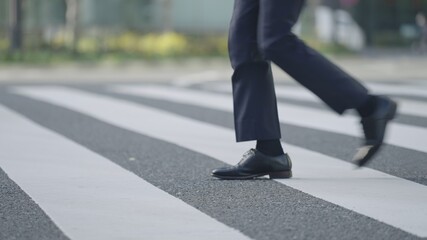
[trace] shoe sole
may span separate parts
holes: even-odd
[[[382,140],[378,145],[368,146],[364,146],[361,148],[359,150],[355,155],[353,159],[353,160],[358,167],[361,167],[368,163],[372,158],[378,151],[382,145],[383,143],[384,136],[389,122],[395,118],[397,111],[397,104],[394,102],[392,102],[391,110],[387,116],[385,118],[386,123],[385,124],[385,128],[383,132]]]
[[[212,174],[212,176],[220,179],[227,180],[250,180],[264,176],[269,175],[269,178],[272,179],[284,179],[291,178],[292,176],[292,172],[290,169],[289,171],[273,172],[267,173],[263,173],[257,174],[241,177],[222,176]]]

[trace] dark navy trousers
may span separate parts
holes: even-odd
[[[235,0],[233,15],[230,26],[229,41],[229,54],[234,73],[232,77],[236,138],[238,142],[253,140],[267,140],[280,139],[281,136],[273,78],[270,64],[273,62],[297,81],[315,94],[337,113],[342,114],[345,110],[357,108],[369,98],[367,89],[357,81],[318,53],[309,47],[290,31],[297,21],[305,0]]]

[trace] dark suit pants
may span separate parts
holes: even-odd
[[[229,54],[234,73],[232,77],[235,126],[237,141],[281,139],[281,135],[273,79],[270,62],[275,63],[297,81],[315,94],[337,113],[341,114],[348,109],[356,108],[368,99],[367,89],[354,79],[318,53],[307,46],[290,31],[299,17],[304,1],[302,0],[235,0],[234,10],[230,28],[229,41]]]

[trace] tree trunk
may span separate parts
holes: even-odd
[[[10,49],[12,52],[18,50],[22,50],[23,37],[22,28],[22,20],[23,16],[22,11],[22,0],[10,0]]]
[[[68,46],[72,49],[73,53],[77,51],[77,44],[79,36],[78,26],[79,8],[79,0],[65,0],[66,6],[66,27]]]
[[[172,22],[171,18],[172,12],[172,4],[171,0],[163,0],[163,30],[164,32],[168,32],[172,30]]]

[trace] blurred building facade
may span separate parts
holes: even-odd
[[[161,31],[165,28],[170,28],[179,31],[192,33],[209,31],[218,32],[223,32],[226,30],[232,10],[233,2],[229,0],[217,0],[213,1],[209,0],[76,0],[79,4],[79,25],[84,29],[97,28],[128,29],[140,31]],[[30,30],[60,27],[64,25],[66,20],[66,12],[67,0],[24,0],[25,27]],[[11,0],[0,0],[0,26],[4,32],[7,27]]]
[[[81,34],[114,34],[122,32],[131,31],[142,33],[167,31],[171,30],[187,34],[199,35],[220,34],[226,34],[233,5],[233,0],[90,0],[23,0],[24,30],[28,38],[35,39],[31,42],[50,40],[67,25],[67,6],[74,2],[78,4],[77,25],[75,26]],[[415,16],[420,12],[427,13],[427,0],[308,0],[308,8],[305,14],[309,15],[303,23],[302,28],[316,26],[316,34],[321,40],[342,43],[348,40],[339,39],[346,36],[354,43],[347,43],[355,49],[369,45],[384,45],[403,44],[418,37],[419,32],[415,23]],[[6,38],[9,30],[10,4],[13,0],[0,0],[0,38]],[[353,41],[359,39],[357,43]]]
[[[399,45],[418,37],[420,33],[417,27],[415,18],[418,13],[427,13],[427,0],[341,0],[341,8],[349,12],[364,32],[366,36],[366,40],[369,45]],[[329,3],[325,0],[325,4],[331,6],[330,0]]]

